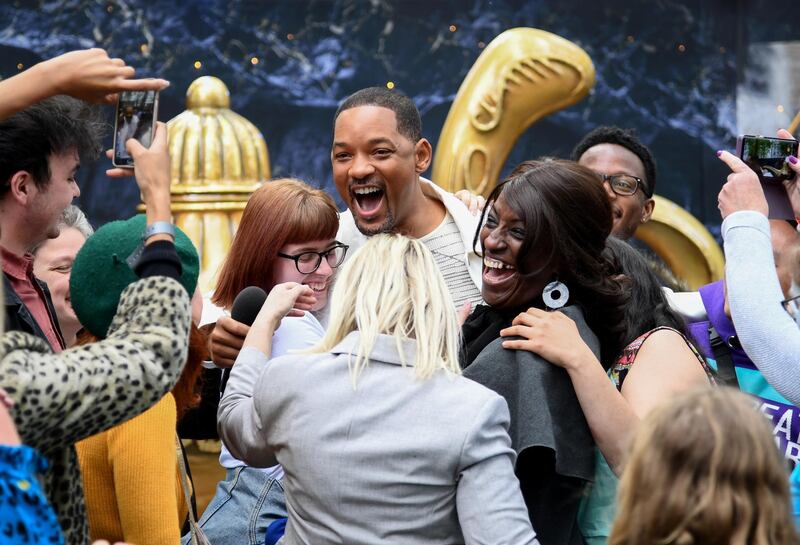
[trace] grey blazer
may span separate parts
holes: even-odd
[[[459,544],[514,545],[537,544],[513,469],[515,455],[508,435],[509,413],[503,398],[469,379],[440,372],[424,382],[414,377],[415,342],[407,339],[402,346],[407,365],[403,367],[394,337],[380,335],[354,391],[347,363],[358,343],[359,332],[352,332],[328,354],[282,356],[268,362],[261,352],[252,348],[242,350],[234,366],[217,414],[220,434],[231,453],[251,466],[263,467],[281,463],[285,472],[284,484],[289,518],[282,544],[403,544],[452,545]]]

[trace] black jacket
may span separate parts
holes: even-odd
[[[5,331],[20,331],[28,333],[40,338],[49,344],[49,341],[43,331],[30,312],[13,289],[7,276],[3,274],[5,306]],[[49,291],[45,283],[35,279],[44,294],[46,307],[49,314],[52,318],[56,334],[61,342],[62,346],[65,346],[63,338]]]

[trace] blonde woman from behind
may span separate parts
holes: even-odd
[[[775,444],[769,425],[750,397],[729,388],[690,392],[654,411],[641,423],[633,444],[631,457],[620,480],[617,515],[609,541],[610,545],[795,545],[799,543],[790,510],[787,468]]]
[[[306,353],[279,357],[268,362],[270,332],[305,288],[278,286],[274,288],[252,328],[233,368],[219,411],[219,432],[234,455],[255,467],[282,463],[289,515],[283,545],[342,542],[354,545],[382,543],[435,544],[491,543],[520,545],[537,543],[513,470],[514,456],[507,430],[510,418],[505,400],[486,388],[460,376],[457,351],[459,342],[456,310],[432,255],[422,242],[397,235],[378,235],[371,238],[342,269],[333,291],[329,329],[318,346]],[[241,388],[251,375],[261,373],[254,388]]]

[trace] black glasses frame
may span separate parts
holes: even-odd
[[[793,297],[789,298],[782,301],[781,304],[785,311],[794,319],[796,323],[800,326],[800,313],[791,311],[790,307],[794,302],[794,306],[800,307],[800,295]]]
[[[610,175],[598,173],[603,182],[608,182],[613,192],[618,195],[623,196],[630,196],[635,195],[637,191],[641,188],[642,192],[647,195],[646,189],[643,181],[641,178],[627,174],[622,174]],[[636,181],[636,189],[631,193],[625,193],[618,191],[614,184],[614,180],[622,177],[631,178]]]
[[[349,246],[339,242],[337,242],[330,248],[322,252],[315,252],[311,251],[303,252],[299,254],[291,255],[280,252],[276,253],[280,257],[294,261],[297,271],[303,274],[313,274],[320,266],[323,258],[327,258],[327,256],[339,248],[344,249],[340,258],[335,264],[328,263],[331,268],[337,268],[342,264],[346,256]],[[316,264],[311,271],[304,271],[300,269],[300,259],[304,256],[314,254],[317,258]]]

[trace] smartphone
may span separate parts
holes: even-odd
[[[765,194],[769,207],[769,218],[774,219],[794,219],[794,213],[782,182],[793,177],[794,173],[786,162],[786,158],[791,155],[798,156],[798,142],[790,139],[783,139],[749,135],[744,135],[737,138],[737,154],[758,176]]]
[[[128,91],[120,93],[116,113],[113,148],[114,154],[112,162],[116,167],[133,168],[134,164],[133,159],[128,153],[125,146],[126,141],[131,138],[137,139],[144,147],[149,148],[153,138],[157,120],[158,102],[158,91]]]

